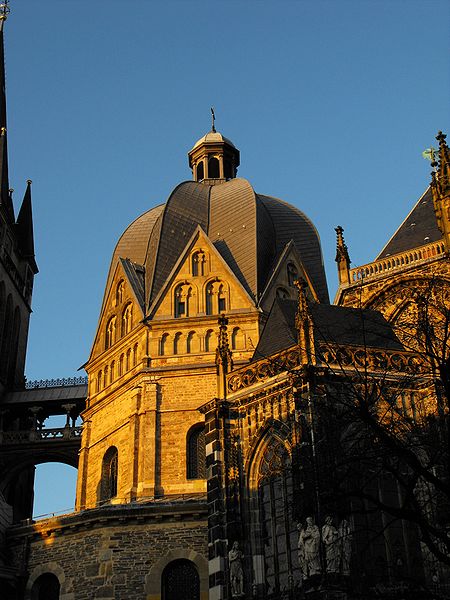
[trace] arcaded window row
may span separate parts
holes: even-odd
[[[210,329],[203,334],[198,333],[195,331],[191,331],[186,334],[182,332],[176,332],[175,334],[163,333],[160,339],[159,346],[159,355],[162,356],[170,355],[189,354],[205,352],[215,352],[217,345],[217,331]],[[245,348],[245,336],[243,331],[238,327],[233,327],[230,337],[232,350],[240,350]]]

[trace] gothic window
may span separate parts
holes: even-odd
[[[116,306],[118,306],[123,303],[124,295],[124,291],[125,285],[123,280],[121,280],[118,284],[116,288]]]
[[[182,338],[182,334],[181,332],[177,332],[174,337],[174,341],[173,354],[178,354],[182,353],[181,342]]]
[[[159,351],[160,356],[163,356],[167,354],[168,350],[168,343],[169,335],[168,333],[164,333],[161,338],[160,343],[160,353]]]
[[[13,325],[13,306],[11,293],[9,294],[6,302],[5,317],[3,325],[1,348],[0,349],[0,376],[6,376],[8,366],[12,333]]]
[[[200,181],[204,179],[204,165],[203,161],[200,161],[197,166],[197,181]]]
[[[169,563],[165,568],[162,574],[162,579],[161,583],[162,591],[162,600],[194,600],[200,600],[200,578],[196,567],[194,563],[185,559],[179,559]]]
[[[118,451],[116,447],[112,446],[106,452],[103,458],[102,467],[101,492],[101,501],[105,502],[117,496],[118,465]]]
[[[298,536],[293,511],[293,487],[290,456],[281,442],[272,438],[265,452],[259,468],[258,494],[260,511],[262,544],[264,554],[266,571],[265,575],[269,593],[278,593],[284,589],[288,589],[290,573],[299,578],[297,555],[297,544]]]
[[[287,274],[289,286],[293,287],[294,286],[294,282],[298,279],[298,270],[295,264],[291,262],[287,264]]]
[[[215,350],[215,345],[216,347],[214,336],[214,331],[209,329],[206,333],[205,338],[205,351],[207,352],[211,352]]]
[[[208,163],[208,178],[220,178],[219,160],[215,157],[210,157]]]
[[[205,439],[204,424],[198,424],[190,429],[187,436],[187,479],[202,479],[206,478],[205,449]]]
[[[244,341],[244,335],[242,331],[239,327],[235,327],[232,332],[231,339],[231,344],[232,350],[237,350],[244,349],[245,344]]]
[[[122,313],[121,328],[121,336],[123,336],[130,332],[132,327],[132,304],[130,303],[128,304],[127,304]]]
[[[107,323],[105,339],[105,350],[109,348],[114,344],[115,338],[116,321],[116,317],[111,317]]]
[[[58,578],[53,573],[44,573],[37,578],[33,585],[31,592],[31,597],[35,600],[59,600],[60,596],[60,584]]]

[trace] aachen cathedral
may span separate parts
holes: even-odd
[[[6,12],[1,15],[0,100],[0,596],[1,600],[168,600],[293,599],[450,598],[449,385],[448,337],[450,333],[450,156],[445,134],[438,133],[438,149],[431,149],[432,181],[372,263],[352,269],[341,226],[336,228],[339,290],[330,304],[318,232],[304,213],[282,200],[255,192],[250,182],[237,176],[241,156],[236,146],[213,127],[187,153],[193,180],[177,184],[164,204],[152,207],[126,227],[114,248],[90,356],[85,365],[87,380],[25,382],[24,368],[34,275],[38,273],[34,250],[30,182],[16,217],[9,189],[3,35]],[[35,522],[32,513],[35,465],[52,460],[79,468],[75,511]],[[48,428],[45,421],[52,415],[66,415],[66,427]]]

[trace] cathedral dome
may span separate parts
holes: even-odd
[[[147,314],[196,230],[201,227],[242,285],[257,305],[280,259],[288,246],[293,244],[320,301],[329,302],[319,236],[313,224],[303,212],[280,199],[255,193],[250,183],[242,178],[234,178],[228,181],[217,182],[206,180],[202,182],[188,181],[179,184],[170,195],[166,203],[151,209],[136,219],[125,231],[119,240],[113,254],[105,296],[107,296],[117,262],[121,258],[126,258],[143,267],[144,311]]]

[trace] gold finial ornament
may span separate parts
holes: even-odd
[[[0,20],[4,22],[7,18],[10,11],[9,4],[9,0],[3,0],[0,4]]]

